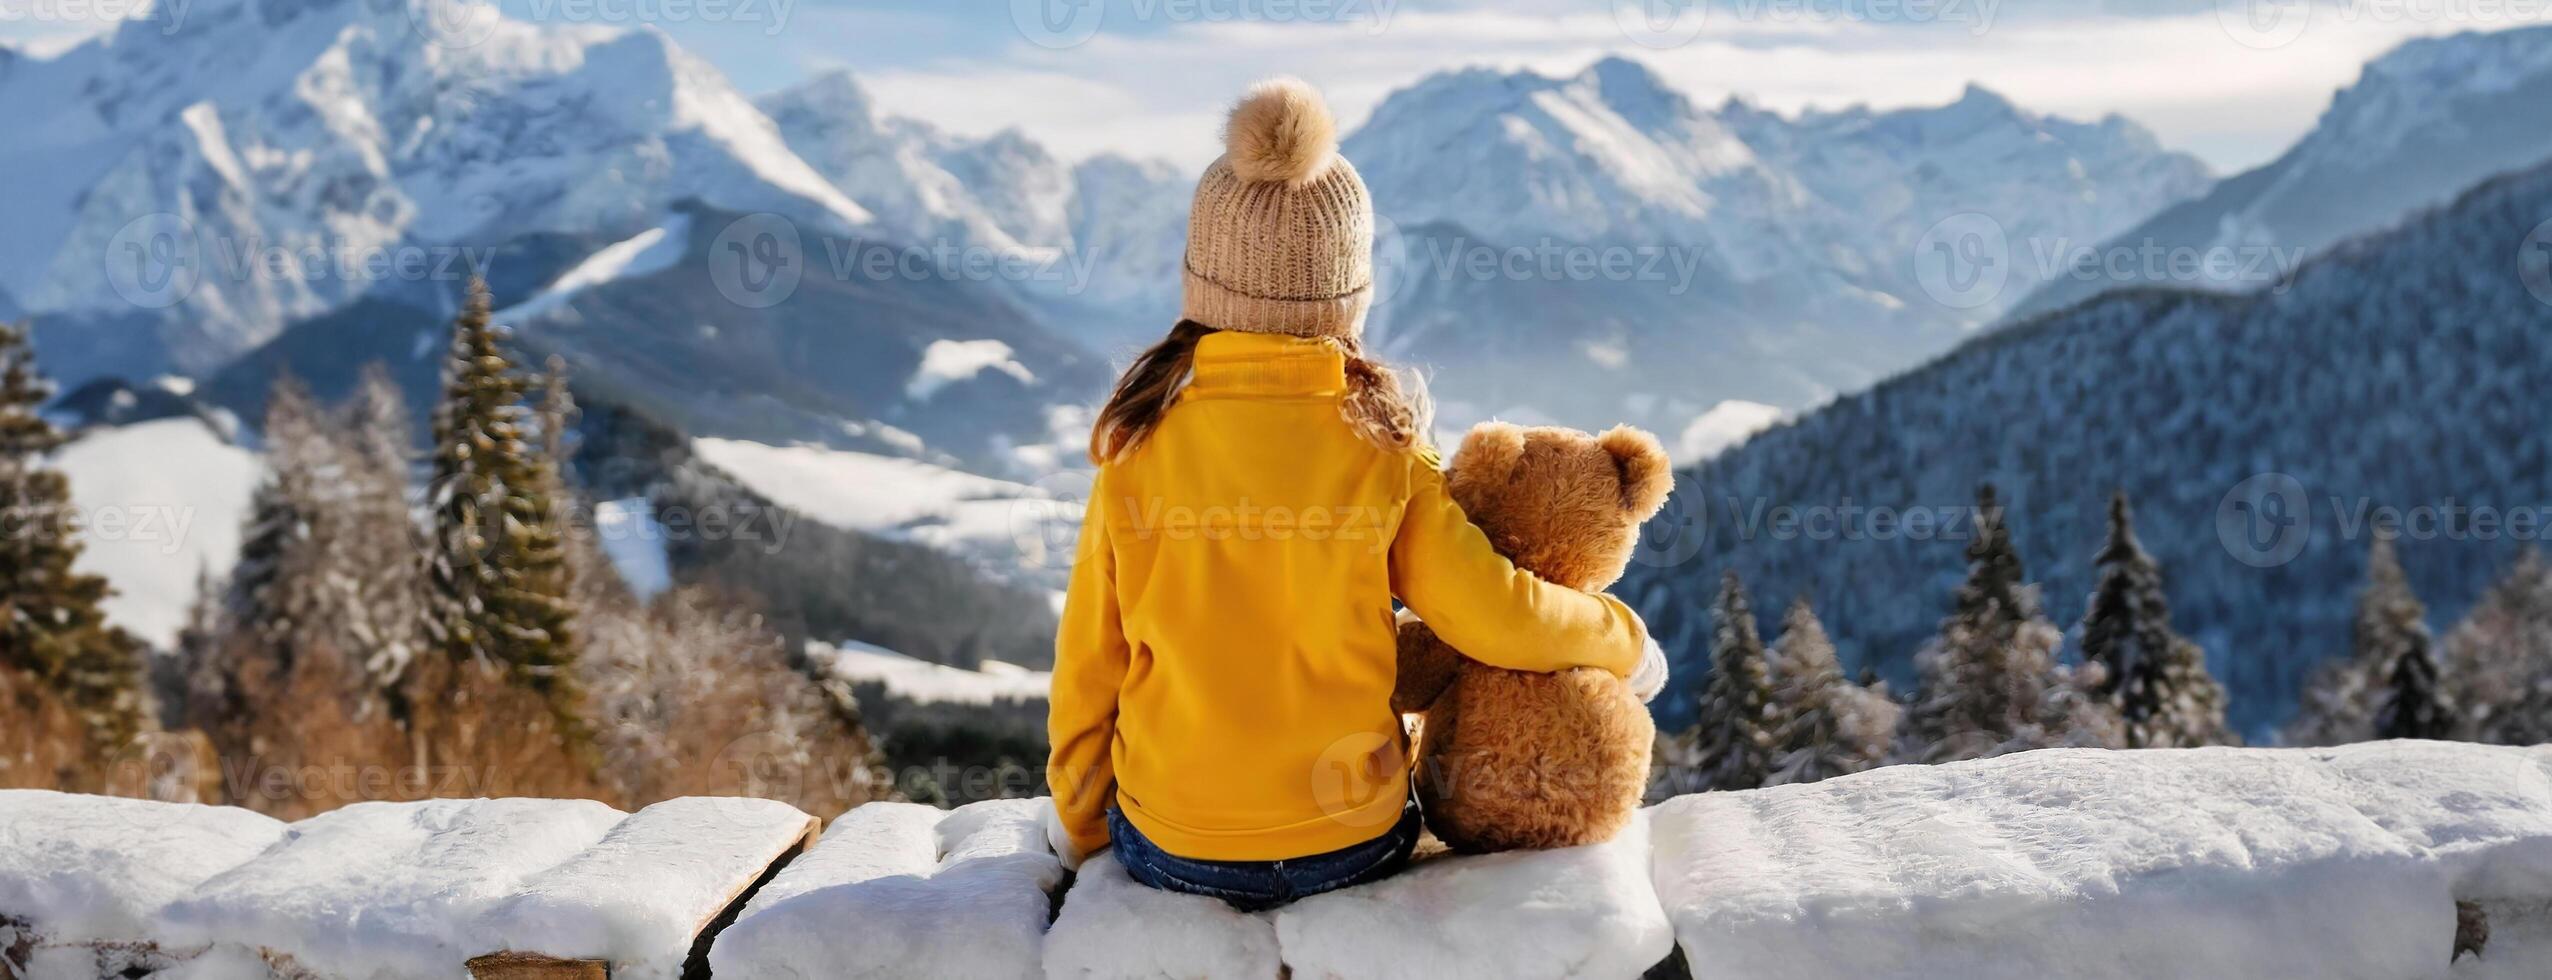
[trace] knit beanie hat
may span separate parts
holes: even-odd
[[[1371,296],[1374,221],[1367,191],[1355,169],[1336,152],[1335,124],[1319,93],[1298,79],[1278,78],[1255,84],[1232,111],[1225,132],[1226,152],[1209,166],[1196,187],[1188,230],[1181,317],[1218,329],[1312,337],[1354,338],[1361,330]]]

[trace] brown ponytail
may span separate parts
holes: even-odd
[[[1095,421],[1088,452],[1094,466],[1113,461],[1139,446],[1157,427],[1173,399],[1192,372],[1194,354],[1199,340],[1215,329],[1191,320],[1180,320],[1163,340],[1141,354],[1121,377]]]
[[[1357,339],[1332,337],[1327,340],[1344,354],[1347,391],[1341,402],[1341,412],[1366,440],[1385,449],[1402,450],[1417,448],[1425,443],[1433,409],[1422,376],[1411,372],[1405,386],[1399,372],[1380,362],[1364,357]]]
[[[1182,320],[1159,342],[1139,356],[1119,380],[1095,420],[1088,452],[1093,465],[1103,465],[1135,450],[1151,435],[1192,373],[1197,342],[1216,329],[1192,320]],[[1413,374],[1406,385],[1394,370],[1363,355],[1356,339],[1324,338],[1344,355],[1347,390],[1340,403],[1341,413],[1363,438],[1384,449],[1403,450],[1423,445],[1432,418],[1423,380]]]

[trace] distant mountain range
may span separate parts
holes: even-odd
[[[2415,39],[2367,65],[2357,83],[2339,92],[2312,131],[2275,161],[2223,181],[2212,192],[2165,209],[2115,238],[2104,254],[2212,250],[2237,260],[2252,254],[2311,255],[2357,234],[2387,227],[2490,176],[2552,158],[2552,26]],[[2125,261],[2088,269],[2069,269],[2013,310],[2014,320],[2055,310],[2109,290],[2157,280],[2155,264]],[[2230,261],[2214,267],[2194,265],[2167,284],[2246,292],[2276,285],[2277,264]]]
[[[1042,414],[1089,403],[1107,378],[1101,359],[1150,341],[1175,314],[1189,174],[1154,160],[1062,160],[1016,131],[971,138],[890,113],[841,72],[754,100],[657,31],[438,19],[417,0],[205,0],[0,74],[0,122],[22,136],[0,150],[0,295],[34,312],[48,366],[67,381],[182,373],[206,380],[208,395],[249,413],[275,367],[289,366],[325,386],[359,357],[408,358],[415,330],[449,313],[459,269],[484,265],[528,341],[574,355],[589,384],[643,395],[652,409],[708,434],[927,453],[998,471],[1052,432]],[[1865,384],[1949,344],[1990,313],[1925,300],[1905,256],[1940,214],[1973,211],[2094,239],[2209,187],[2203,168],[2120,119],[2082,125],[2032,114],[1980,89],[1940,109],[1779,116],[1739,103],[1697,108],[1635,62],[1610,58],[1569,79],[1467,70],[1428,78],[1387,100],[1344,147],[1367,173],[1400,247],[1375,346],[1435,369],[1451,425],[1493,413],[1594,425],[1627,418],[1670,431],[1727,398],[1794,407]],[[767,212],[805,236],[808,279],[834,280],[765,310],[717,293],[717,234]],[[1646,252],[1631,280],[1445,275],[1438,255],[1549,244]],[[913,379],[932,343],[1011,353],[962,380],[1026,389],[989,400]],[[944,253],[1015,264],[867,273],[842,259]],[[373,257],[422,260],[424,268],[345,268]],[[831,325],[861,332],[817,341]]]
[[[1608,58],[1569,78],[1475,70],[1435,75],[1389,97],[1344,145],[1403,239],[1400,284],[1376,317],[1383,350],[1436,367],[1454,425],[1493,415],[1596,426],[1624,419],[1673,432],[1717,402],[1734,398],[1795,409],[1861,387],[1945,349],[2000,312],[1994,298],[1973,306],[1924,288],[1915,262],[1926,234],[1956,216],[1983,216],[2017,232],[2099,239],[2212,186],[2203,166],[2119,117],[2083,124],[2027,112],[1978,87],[1950,106],[1882,112],[1863,109],[1784,116],[1733,99],[1714,110],[1696,105],[1635,60]]]
[[[2552,209],[2552,162],[2486,184],[2390,232],[2353,241],[2307,264],[2285,292],[2243,295],[2153,288],[2123,290],[1974,340],[1932,363],[1777,426],[1681,475],[1676,505],[1619,591],[1632,598],[1675,657],[1678,685],[1658,708],[1667,724],[1689,723],[1708,659],[1710,599],[1724,570],[1741,573],[1766,610],[1800,594],[1812,599],[1849,661],[1906,681],[1912,657],[1950,607],[1978,483],[1993,482],[2049,615],[2067,627],[2082,617],[2111,490],[2131,495],[2138,535],[2164,567],[2175,625],[2207,648],[2212,669],[2230,685],[2234,721],[2257,735],[2286,716],[2311,668],[2348,650],[2354,602],[2377,521],[2399,522],[2401,557],[2436,626],[2447,625],[2552,522],[2552,429],[2545,428],[2541,393],[2552,388],[2552,248],[2540,247]]]

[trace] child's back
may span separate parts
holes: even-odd
[[[1306,88],[1261,89],[1234,115],[1231,152],[1200,180],[1190,236],[1186,321],[1131,369],[1100,419],[1092,448],[1103,464],[1091,498],[1059,640],[1050,729],[1061,847],[1085,853],[1111,841],[1106,809],[1117,807],[1153,862],[1268,862],[1332,854],[1404,832],[1413,841],[1402,730],[1389,704],[1395,680],[1395,596],[1476,660],[1532,671],[1596,665],[1627,675],[1639,659],[1645,632],[1619,601],[1546,584],[1501,558],[1449,499],[1432,455],[1419,446],[1420,414],[1384,371],[1355,354],[1370,278],[1371,219],[1356,175],[1302,113],[1319,107]],[[1319,135],[1317,155],[1292,141]]]

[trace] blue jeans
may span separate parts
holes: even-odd
[[[1420,835],[1420,808],[1413,797],[1392,829],[1375,839],[1323,854],[1275,861],[1216,861],[1191,859],[1169,854],[1142,836],[1116,807],[1108,810],[1113,852],[1131,878],[1152,888],[1219,898],[1240,911],[1253,912],[1282,905],[1294,900],[1387,877],[1406,865]]]

